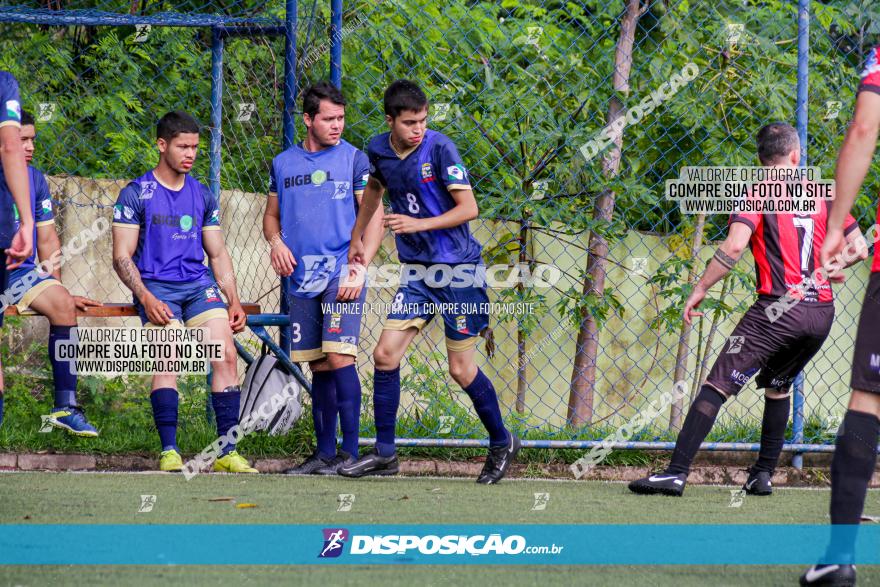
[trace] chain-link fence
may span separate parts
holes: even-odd
[[[37,114],[39,139],[35,164],[53,178],[62,234],[95,215],[107,215],[121,183],[155,164],[152,135],[155,118],[174,107],[188,110],[212,129],[194,173],[222,191],[223,221],[243,300],[260,302],[265,313],[280,309],[278,281],[270,269],[260,226],[269,161],[282,148],[285,74],[285,8],[295,8],[296,88],[339,72],[348,102],[345,139],[359,147],[385,128],[381,97],[389,82],[402,77],[418,81],[432,101],[430,126],[452,137],[466,162],[482,215],[472,224],[488,267],[498,267],[502,285],[490,289],[495,353],[481,352],[480,365],[497,386],[508,421],[536,446],[585,446],[610,434],[683,379],[693,395],[743,310],[754,300],[754,277],[750,258],[710,292],[706,316],[688,330],[681,322],[681,308],[692,283],[726,230],[726,216],[687,216],[663,197],[664,181],[678,177],[682,166],[758,165],[753,137],[760,127],[775,120],[796,123],[810,138],[804,146],[809,162],[830,178],[849,116],[863,58],[876,36],[880,15],[867,1],[813,3],[809,34],[809,94],[798,118],[799,54],[798,3],[778,1],[483,2],[407,0],[344,2],[341,26],[333,26],[330,2],[161,3],[131,2],[0,3],[2,43],[0,66],[19,77],[25,106]],[[417,339],[404,361],[399,435],[417,442],[450,444],[484,435],[467,399],[447,373],[441,323],[435,319]],[[837,290],[837,319],[829,340],[804,373],[803,399],[789,440],[828,444],[846,405],[852,343],[868,270],[862,263]],[[116,302],[129,299],[110,268],[109,239],[83,261],[64,268],[64,279],[73,291]],[[764,400],[752,382],[724,411],[712,439],[723,442],[756,443]],[[372,353],[385,316],[366,314],[358,364],[365,386],[364,435],[371,435]],[[687,408],[688,396],[632,436],[631,441],[671,442]],[[876,167],[854,210],[864,230],[874,216]],[[367,301],[375,308],[391,301],[394,288],[370,288]],[[516,275],[559,276],[553,283],[516,284]],[[388,236],[376,262],[397,262],[392,238]],[[343,44],[341,70],[329,67],[335,42]],[[300,133],[299,103],[287,104]]]

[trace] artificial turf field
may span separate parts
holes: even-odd
[[[137,473],[1,473],[0,478],[0,523],[9,524],[426,524],[728,524],[826,524],[829,494],[826,490],[777,488],[769,498],[747,497],[740,507],[731,507],[731,487],[688,486],[683,499],[633,495],[620,483],[508,479],[494,487],[476,486],[471,479],[397,477],[354,480],[314,477],[201,475],[188,482],[181,476]],[[803,567],[783,566],[416,566],[379,566],[104,566],[98,567],[0,566],[0,585],[268,585],[291,584],[408,586],[413,585],[611,585],[656,586],[795,585]],[[859,585],[880,585],[880,567],[859,566]],[[865,513],[880,514],[880,491],[869,492]],[[138,514],[142,495],[156,495],[153,511]],[[338,494],[354,494],[351,511],[339,512]],[[550,494],[545,510],[533,510],[535,493]],[[244,502],[257,507],[238,508]]]

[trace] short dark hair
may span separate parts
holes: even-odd
[[[420,112],[428,107],[428,98],[415,82],[403,79],[392,82],[384,92],[384,111],[386,115],[395,118],[405,111],[409,111]]]
[[[756,142],[759,160],[765,165],[775,164],[780,158],[787,156],[791,151],[799,148],[800,143],[797,130],[789,124],[781,122],[774,122],[761,128],[756,136]]]
[[[303,95],[303,112],[313,118],[317,115],[320,110],[320,104],[321,100],[328,100],[332,103],[341,106],[345,106],[346,102],[342,93],[337,87],[326,81],[320,81],[309,87],[305,91]]]
[[[35,125],[35,121],[32,114],[28,111],[22,110],[21,113],[21,123],[20,121],[21,126],[30,125]]]
[[[182,133],[200,133],[200,126],[197,120],[187,113],[182,111],[173,111],[165,114],[158,122],[156,131],[157,133],[157,139],[163,139],[169,142]]]

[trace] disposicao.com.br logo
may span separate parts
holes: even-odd
[[[323,545],[319,558],[338,557],[343,551],[345,543],[350,538],[350,547],[348,551],[350,555],[403,555],[410,554],[431,555],[464,555],[479,556],[483,555],[560,554],[564,547],[555,545],[529,546],[524,536],[516,535],[503,536],[499,533],[468,535],[393,535],[350,535],[347,529],[323,529]]]

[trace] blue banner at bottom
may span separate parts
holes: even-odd
[[[80,565],[210,565],[393,564],[666,565],[747,565],[837,563],[880,564],[880,526],[774,525],[349,525],[332,527],[317,525],[0,525],[0,564],[43,565],[71,564]]]

